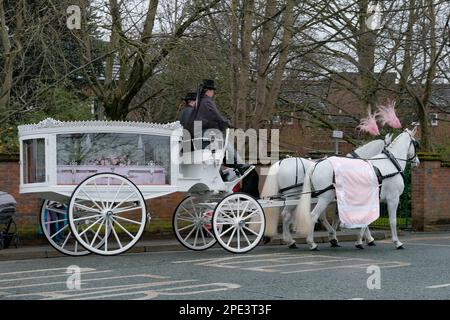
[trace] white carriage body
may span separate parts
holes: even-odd
[[[202,190],[229,191],[232,186],[222,180],[219,169],[224,155],[223,148],[212,153],[209,149],[193,151],[197,161],[193,163],[184,161],[180,154],[183,130],[179,122],[164,124],[112,121],[82,121],[64,122],[51,119],[46,119],[37,124],[19,126],[20,154],[20,192],[37,194],[41,198],[67,203],[77,185],[90,176],[99,173],[117,173],[127,178],[136,184],[145,199],[157,197],[179,191]],[[111,188],[105,187],[100,189],[102,193],[111,193]]]

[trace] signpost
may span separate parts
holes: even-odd
[[[342,140],[343,136],[343,132],[338,130],[333,130],[332,137],[334,138],[335,142],[335,154],[338,155],[339,153],[339,143],[341,138]]]

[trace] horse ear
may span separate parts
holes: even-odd
[[[393,134],[391,133],[387,133],[389,134],[386,134],[384,141],[386,145],[388,145],[392,142],[392,138]]]
[[[413,126],[415,127],[411,130],[411,135],[414,137],[417,132],[417,126]]]

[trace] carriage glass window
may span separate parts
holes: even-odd
[[[58,184],[78,184],[86,178],[96,173],[105,172],[117,173],[126,177],[138,185],[165,185],[170,183],[170,137],[144,134],[112,133],[78,133],[76,134],[62,134],[57,136],[57,178]]]
[[[25,184],[30,183],[38,183],[45,182],[45,175],[46,177],[45,168],[45,139],[41,138],[42,139],[32,139],[23,141],[23,181]]]

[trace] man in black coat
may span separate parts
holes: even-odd
[[[185,104],[182,109],[179,115],[179,120],[181,124],[184,128],[187,128],[189,124],[189,120],[194,109],[195,108],[197,96],[195,92],[188,92],[184,98],[181,99],[185,101]]]
[[[207,129],[216,129],[223,132],[232,127],[231,122],[222,115],[213,99],[216,89],[213,80],[203,80],[200,102],[191,119],[191,129],[193,121],[201,121],[203,134]],[[255,197],[259,198],[259,189],[258,191],[259,178],[255,170],[252,170],[243,181],[242,192],[248,193]],[[226,161],[225,165],[235,168],[242,174],[251,166],[244,163],[236,151],[231,143],[227,143],[226,150],[230,159],[234,159],[231,164]],[[204,149],[209,143],[204,143],[203,145]]]

